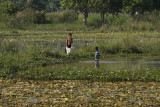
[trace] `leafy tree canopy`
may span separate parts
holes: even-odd
[[[62,0],[61,3],[62,6],[66,8],[71,8],[77,10],[79,10],[81,13],[82,11],[82,13],[84,16],[85,21],[85,25],[87,25],[87,22],[88,14],[91,9],[92,4],[93,0]]]
[[[15,14],[18,10],[18,6],[14,3],[9,1],[5,2],[0,3],[0,14],[3,15],[11,15]]]
[[[45,5],[42,0],[27,0],[27,7],[31,8],[35,10],[39,10],[40,11],[45,9]]]

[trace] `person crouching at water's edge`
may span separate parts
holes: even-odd
[[[99,68],[100,67],[99,62],[100,54],[98,48],[99,47],[95,47],[96,51],[95,56],[95,68]]]
[[[72,35],[70,32],[68,35],[68,38],[66,40],[66,48],[67,54],[71,53],[72,51],[72,47],[71,46],[73,42]]]

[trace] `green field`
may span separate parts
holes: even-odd
[[[114,106],[120,107],[123,106],[160,106],[160,97],[158,93],[160,92],[160,83],[159,85],[160,77],[159,67],[160,53],[160,33],[156,32],[146,31],[142,32],[138,31],[132,32],[111,32],[85,31],[56,31],[41,29],[43,30],[6,30],[0,31],[0,78],[0,91],[3,93],[0,93],[0,106],[39,106],[37,105],[46,106],[52,105],[57,106]],[[95,51],[94,47],[98,45],[101,56],[100,61],[112,62],[121,61],[125,63],[100,64],[100,68],[96,69],[94,63],[83,63],[83,61],[91,61]],[[73,42],[74,52],[67,56],[64,50],[65,46],[65,40],[69,32],[73,33],[73,37],[74,43]],[[155,63],[156,68],[150,65]],[[134,65],[134,70],[132,70],[132,65]],[[142,65],[141,64],[146,62],[146,64]]]
[[[120,107],[160,107],[160,4],[160,0],[0,0],[0,107],[33,107],[41,106],[48,107]],[[66,38],[69,43],[67,38],[72,32],[73,42],[72,46],[73,52],[67,55],[66,48]],[[96,61],[95,53],[98,47],[100,55],[100,60]]]

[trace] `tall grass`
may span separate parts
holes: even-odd
[[[34,29],[43,30],[47,30],[62,31],[86,31],[90,28],[86,28],[88,27],[86,26],[82,23],[81,24],[73,23],[67,24],[69,23],[63,23],[59,24],[57,23],[55,24],[30,24],[27,29]]]
[[[101,31],[153,31],[157,30],[158,31],[160,29],[158,25],[160,24],[160,16],[159,11],[154,11],[150,13],[146,12],[146,13],[133,16],[132,16],[128,14],[120,14],[113,16],[109,14],[106,14],[105,19],[105,21],[103,25],[102,24],[102,20],[99,14],[91,13],[90,14],[88,19],[89,21],[88,20],[88,25],[96,28],[100,28]]]
[[[74,23],[78,18],[78,12],[71,10],[67,10],[65,11],[50,13],[49,12],[46,16],[46,18],[48,21],[48,22],[53,24],[58,23]]]
[[[88,21],[88,27],[100,28],[102,25],[102,20],[100,16],[101,15],[99,15],[96,13],[91,13],[93,14],[89,14]]]
[[[122,38],[117,38],[109,40],[105,40],[101,41],[97,44],[100,48],[101,53],[108,54],[115,54],[124,53],[128,54],[133,53],[140,54],[144,54],[159,55],[160,51],[160,44],[159,40],[155,38],[153,39],[148,39],[146,42],[145,38],[141,38],[140,36],[134,35],[129,35],[129,34],[125,36],[120,37]]]

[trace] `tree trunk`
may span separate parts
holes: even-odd
[[[104,17],[105,13],[103,12],[101,12],[102,24],[104,24]]]
[[[84,13],[85,25],[87,25],[87,24],[88,12],[84,12]]]

